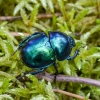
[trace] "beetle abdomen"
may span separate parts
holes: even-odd
[[[28,43],[24,43],[26,44],[22,47],[21,52],[21,58],[23,63],[27,66],[31,68],[44,68],[48,66],[53,63],[54,63],[55,57],[54,52],[49,42],[49,38],[46,36],[47,35],[43,33],[43,34],[37,37],[31,38],[26,42]]]
[[[68,40],[68,36],[64,33],[60,32],[49,32],[50,43],[55,53],[58,60],[61,61],[65,59],[70,55],[71,51],[71,49],[72,49]]]

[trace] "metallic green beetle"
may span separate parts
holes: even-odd
[[[74,55],[72,56],[70,56],[71,52],[73,47],[75,47],[75,42],[73,38],[64,33],[55,31],[56,32],[49,32],[49,36],[48,36],[43,32],[37,32],[28,37],[19,44],[19,48],[18,49],[20,50],[20,54],[22,62],[28,67],[38,70],[36,72],[32,72],[30,73],[34,75],[41,72],[44,70],[44,69],[53,64],[56,70],[56,73],[55,78],[58,73],[56,62],[56,59],[60,61],[62,61],[66,59],[68,60],[72,60],[74,58],[78,55],[79,50],[77,49]]]

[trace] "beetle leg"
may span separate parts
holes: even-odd
[[[56,77],[58,74],[58,67],[56,63],[55,61],[53,65],[55,69],[56,70],[54,78],[54,82],[56,82]]]
[[[78,48],[73,56],[69,56],[68,55],[67,60],[71,60],[75,58],[79,53],[79,52]]]
[[[30,74],[35,75],[44,71],[44,68],[39,69],[38,71],[34,72],[28,72],[24,73],[22,76],[17,77],[17,80],[15,82],[18,80],[19,80],[24,77],[28,74]]]

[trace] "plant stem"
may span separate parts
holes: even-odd
[[[63,82],[68,82],[79,83],[91,85],[95,86],[100,87],[100,81],[98,80],[90,79],[90,78],[76,77],[63,75],[57,75],[56,80],[56,81]],[[44,79],[48,81],[53,81],[54,79],[54,75],[52,75],[48,73],[43,74],[43,72],[40,76],[40,74],[36,75],[37,78],[41,79],[45,78]]]
[[[21,20],[23,18],[20,16],[0,16],[0,21],[8,21]],[[38,14],[37,18],[38,16],[38,19],[48,18],[46,19],[51,18],[52,18],[53,14],[44,14],[43,12],[42,14]],[[62,15],[62,14],[58,12],[59,13],[55,13],[54,15],[57,17]]]
[[[86,99],[82,96],[68,92],[57,89],[53,89],[54,91],[55,92],[56,92],[67,95],[68,96],[73,97],[79,99],[84,100]],[[92,99],[88,99],[86,100],[90,100]]]

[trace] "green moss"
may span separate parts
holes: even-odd
[[[98,0],[44,0],[6,0],[6,4],[4,0],[0,0],[0,15],[3,16],[21,16],[23,20],[9,21],[0,21],[0,100],[5,100],[3,99],[12,100],[66,100],[64,95],[54,93],[52,88],[55,88],[55,85],[52,83],[47,83],[43,80],[39,80],[35,77],[31,75],[28,76],[31,81],[27,81],[26,80],[24,88],[22,83],[18,82],[17,81],[17,86],[14,85],[15,77],[23,73],[24,72],[31,70],[23,65],[20,60],[19,52],[18,51],[15,55],[11,56],[16,49],[23,36],[19,35],[19,37],[15,37],[9,32],[19,32],[31,34],[37,31],[45,31],[46,33],[49,31],[60,31],[64,32],[69,35],[70,35],[74,38],[76,42],[76,46],[73,51],[72,55],[77,47],[80,51],[79,54],[74,60],[70,61],[63,61],[61,62],[57,61],[59,73],[61,73],[70,76],[75,76],[91,78],[99,80],[100,78],[100,24],[100,19],[99,21],[100,13],[100,1]],[[61,82],[57,82],[57,88],[77,94],[87,97],[88,97],[94,100],[99,100],[100,96],[100,89],[96,87],[84,84],[69,83]],[[36,16],[41,13],[47,14],[49,13],[53,14],[53,17],[49,18],[40,19]],[[53,67],[50,67],[46,70],[51,73],[55,73]],[[62,15],[58,17],[54,16],[58,12],[62,13]],[[68,99],[73,100],[77,100],[70,97],[65,97]]]

